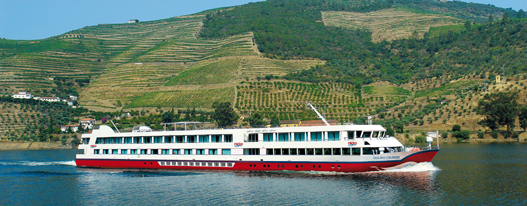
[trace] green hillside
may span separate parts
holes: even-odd
[[[482,117],[473,112],[474,102],[488,91],[518,91],[523,98],[527,95],[524,87],[527,58],[527,20],[518,17],[518,12],[488,5],[458,2],[415,1],[317,0],[270,0],[234,7],[205,11],[197,14],[147,22],[90,26],[47,39],[32,41],[20,41],[0,39],[0,93],[10,95],[23,89],[37,95],[79,96],[79,105],[92,111],[109,112],[152,109],[156,111],[193,108],[211,112],[214,101],[231,101],[237,112],[246,118],[255,111],[267,118],[277,115],[281,119],[316,119],[315,115],[305,107],[305,102],[312,102],[331,119],[336,119],[342,122],[363,122],[368,115],[376,115],[376,121],[391,125],[402,125],[414,129],[447,128],[464,118],[473,123]],[[497,83],[487,91],[480,90],[484,81],[493,82],[496,75],[503,75],[503,67],[506,71],[505,77],[509,80],[503,87]],[[489,15],[493,16],[494,22],[489,22]],[[473,126],[474,130],[484,128]]]

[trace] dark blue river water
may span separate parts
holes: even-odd
[[[74,163],[75,150],[7,151],[0,151],[0,205],[154,205],[312,205],[316,204],[329,205],[479,205],[486,204],[527,205],[527,144],[513,143],[496,143],[494,144],[445,144],[432,163],[419,164],[400,171],[347,174],[319,173],[279,172],[270,173],[240,172],[141,170],[93,169],[77,168]]]

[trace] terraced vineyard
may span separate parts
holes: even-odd
[[[409,98],[410,92],[406,90],[388,86],[383,88],[394,90],[401,90],[405,91],[401,93],[380,92],[363,94],[360,90],[349,84],[341,83],[331,83],[311,84],[276,81],[263,81],[261,82],[243,82],[238,88],[236,107],[242,114],[247,115],[251,112],[260,112],[265,116],[269,117],[273,114],[279,114],[279,118],[283,120],[302,119],[304,120],[316,118],[313,112],[308,110],[305,105],[308,102],[315,104],[320,110],[325,112],[327,119],[335,119],[343,122],[347,122],[358,117],[367,116],[392,107]]]
[[[302,70],[324,62],[317,60],[295,60],[285,61],[262,58],[253,42],[253,34],[249,33],[216,40],[197,39],[195,34],[201,28],[201,15],[156,24],[156,37],[166,33],[165,38],[156,45],[143,42],[138,43],[137,51],[141,50],[142,52],[125,52],[114,57],[104,71],[82,91],[80,96],[82,105],[90,109],[100,111],[112,111],[119,108],[154,107],[175,107],[182,108],[199,107],[210,108],[214,100],[225,101],[235,101],[234,88],[240,81],[259,78],[269,75],[281,76],[293,71]],[[100,34],[97,29],[89,32],[106,38],[119,39],[124,37]],[[153,97],[155,101],[148,100]],[[131,29],[125,26],[125,30]],[[81,33],[86,36],[91,35]]]
[[[397,7],[399,8],[387,9],[364,13],[360,12],[350,12],[328,11],[322,12],[323,19],[326,26],[332,26],[356,29],[367,29],[372,32],[372,42],[379,42],[383,40],[392,41],[397,39],[410,38],[416,31],[419,37],[423,37],[424,33],[429,31],[430,27],[436,27],[450,25],[462,24],[463,20],[441,14],[421,13],[423,12],[416,13],[409,9]]]

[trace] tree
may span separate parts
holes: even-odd
[[[485,119],[479,122],[480,125],[486,126],[493,130],[498,129],[499,125],[507,125],[507,131],[511,131],[514,125],[515,119],[518,115],[519,104],[517,102],[518,97],[519,97],[517,92],[500,92],[498,93],[487,94],[479,101],[477,109],[477,113],[481,115],[485,115]]]
[[[493,22],[493,16],[491,15],[489,15],[488,20],[490,23]]]
[[[260,113],[256,112],[254,112],[248,119],[249,124],[252,126],[262,126],[266,124],[266,123],[263,119],[263,118]]]
[[[503,15],[502,20],[505,21],[509,20],[509,16],[510,16],[508,12],[505,12]]]
[[[523,106],[520,108],[519,117],[520,127],[526,131],[527,127],[527,106]]]
[[[394,136],[395,134],[395,133],[391,126],[388,126],[386,130],[386,135],[389,136]]]
[[[162,116],[162,120],[164,123],[168,123],[172,122],[173,116],[173,112],[167,111],[163,113]]]
[[[278,126],[280,125],[280,121],[277,115],[275,114],[274,113],[271,117],[270,125],[271,124],[273,126]]]
[[[467,31],[470,31],[471,29],[472,23],[470,21],[466,21],[465,23],[465,27]]]
[[[521,19],[522,17],[523,19],[523,12],[524,12],[521,8],[517,13],[517,18]]]
[[[452,127],[452,131],[454,132],[457,131],[461,131],[461,126],[459,125],[455,125]]]
[[[212,105],[216,107],[215,108],[214,118],[216,122],[219,127],[223,127],[230,126],[236,123],[239,118],[239,117],[234,111],[232,107],[230,102],[224,102],[220,103],[216,102]]]

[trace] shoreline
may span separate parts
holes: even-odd
[[[4,151],[23,150],[52,150],[73,149],[75,149],[68,145],[63,145],[59,142],[17,142],[1,141],[0,144],[0,151]]]

